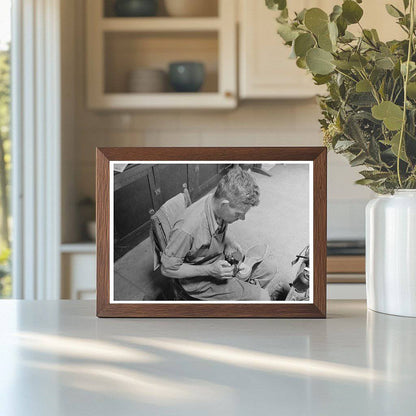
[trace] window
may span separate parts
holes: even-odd
[[[11,270],[10,264],[11,252],[10,229],[11,224],[10,209],[10,186],[11,164],[10,109],[10,62],[11,26],[11,0],[0,0],[0,298],[6,298],[11,297],[12,293]]]

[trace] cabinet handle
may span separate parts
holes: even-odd
[[[226,98],[233,98],[234,96],[233,92],[229,91],[225,91],[224,95],[225,95]]]
[[[156,196],[159,196],[161,193],[161,189],[160,188],[156,188],[154,192]]]

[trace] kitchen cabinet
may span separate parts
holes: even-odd
[[[96,298],[96,266],[95,243],[79,243],[77,244],[63,244],[61,247],[62,282],[61,289],[61,299],[85,300]]]
[[[86,0],[87,22],[87,43],[86,52],[87,74],[87,106],[91,109],[190,108],[235,108],[237,103],[236,36],[236,9],[234,0],[206,0],[216,4],[217,16],[195,17],[170,17],[160,11],[156,17],[115,17],[114,12],[114,0]],[[196,61],[204,63],[206,75],[201,92],[187,93],[179,93],[167,88],[164,92],[152,93],[144,93],[128,92],[127,80],[131,71],[144,68],[157,69],[167,71],[170,63],[176,61]]]
[[[220,178],[228,167],[232,165],[216,164],[189,164],[188,167],[188,181],[189,190],[192,201],[194,201],[198,199],[204,195],[210,190],[214,188],[217,184]]]
[[[123,173],[116,172],[114,176],[114,255],[115,261],[132,248],[147,234],[150,221],[149,211],[159,205],[160,189],[156,187],[154,174],[152,166],[146,165],[130,165]]]
[[[239,94],[241,99],[280,98],[306,98],[314,96],[320,91],[314,84],[310,75],[298,67],[293,59],[289,59],[290,49],[283,42],[276,32],[277,27],[275,18],[279,12],[269,10],[265,5],[264,1],[239,0]],[[320,7],[319,1],[303,0],[294,0],[289,2],[290,11],[301,10],[306,7]]]

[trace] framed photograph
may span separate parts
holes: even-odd
[[[326,318],[326,200],[327,150],[323,147],[159,148],[97,148],[97,317],[243,317]]]

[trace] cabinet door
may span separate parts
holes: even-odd
[[[240,23],[239,27],[240,37],[240,49],[239,53],[240,61],[239,71],[240,93],[241,98],[295,98],[310,97],[315,95],[320,91],[314,84],[310,75],[296,66],[295,60],[289,58],[290,48],[284,45],[282,40],[276,32],[277,26],[275,18],[279,12],[269,10],[266,6],[264,1],[239,0]],[[306,7],[313,7],[310,0],[293,0],[289,2],[290,12],[299,11]],[[314,1],[315,6],[320,2]]]
[[[154,180],[152,167],[138,165],[129,171],[123,172],[120,176],[124,174],[126,179],[120,178],[119,185],[115,184],[114,199],[114,231],[115,235],[114,254],[115,261],[136,246],[148,233],[150,221],[150,216],[149,211],[155,207],[155,197]]]
[[[220,179],[227,170],[230,165],[220,164],[189,164],[188,167],[189,191],[193,202],[205,195],[216,187]]]
[[[188,185],[188,173],[186,164],[159,164],[153,168],[155,179],[155,185],[156,187],[155,192],[158,198],[158,204],[157,209],[165,203],[166,201],[180,193],[183,192],[183,186],[184,184]]]

